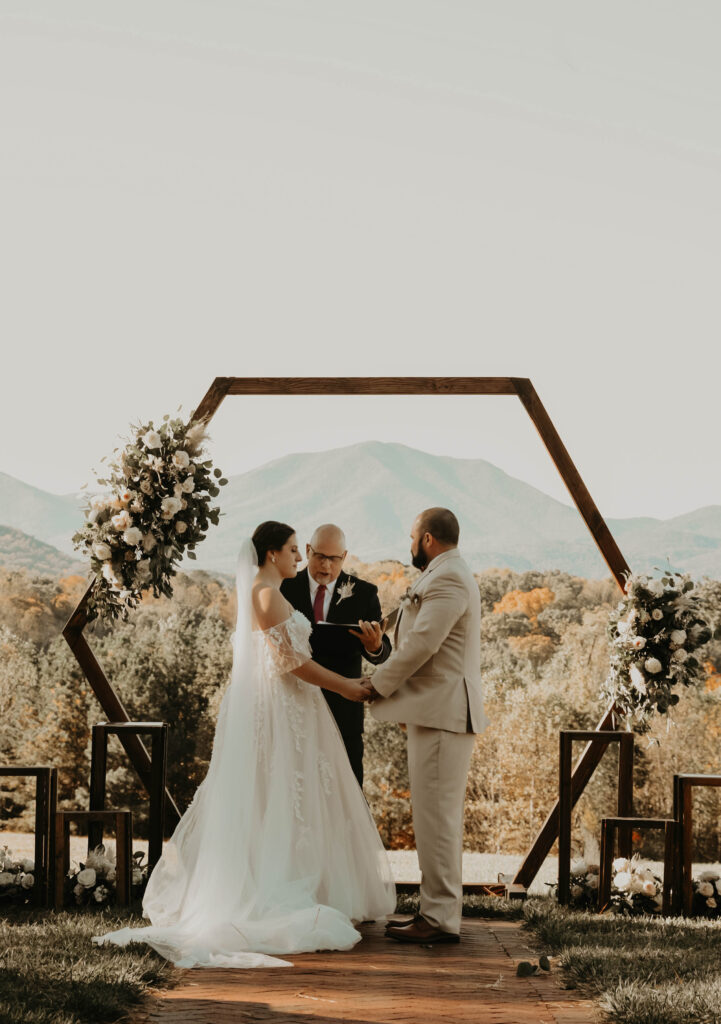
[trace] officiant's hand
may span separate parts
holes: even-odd
[[[379,654],[383,646],[383,625],[375,621],[370,622],[361,620],[358,624],[359,630],[349,630],[350,633],[360,639],[366,651],[371,654]]]

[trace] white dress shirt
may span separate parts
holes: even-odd
[[[327,620],[328,614],[330,607],[337,580],[337,578],[330,583],[325,584],[326,590],[324,598],[323,613],[322,620]],[[311,603],[311,607],[314,607],[315,597],[320,584],[315,581],[309,571],[308,576],[310,588]]]

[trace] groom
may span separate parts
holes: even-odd
[[[293,578],[285,579],[281,585],[281,594],[298,610],[302,611],[314,626],[310,639],[313,658],[322,666],[350,678],[359,678],[362,673],[362,657],[376,665],[386,661],[391,651],[390,641],[380,627],[381,612],[377,586],[341,571],[347,552],[344,532],[336,525],[327,524],[317,528],[306,548],[308,566]],[[361,787],[363,783],[363,754],[364,704],[350,701],[334,692],[322,690],[340,731],[353,771]],[[358,623],[357,630],[344,629],[339,626],[316,626],[321,621],[336,623]]]
[[[375,692],[372,713],[379,720],[407,723],[408,759],[414,830],[421,874],[420,914],[407,923],[388,926],[386,934],[397,941],[419,943],[458,942],[461,922],[462,892],[463,815],[467,776],[475,738],[486,727],[480,675],[480,633],[481,613],[479,589],[470,569],[458,552],[459,526],[455,515],[448,509],[431,507],[418,515],[411,530],[411,563],[423,571],[404,599],[396,628],[394,655],[375,671],[372,682]]]

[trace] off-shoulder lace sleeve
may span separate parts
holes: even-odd
[[[263,634],[265,642],[266,651],[275,671],[282,675],[293,671],[312,658],[312,653],[309,640],[312,626],[302,613],[294,612],[290,617],[277,625],[265,630]]]

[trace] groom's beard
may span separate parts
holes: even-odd
[[[412,565],[416,568],[422,571],[425,569],[428,563],[428,558],[422,547],[420,542],[416,555],[412,553]]]

